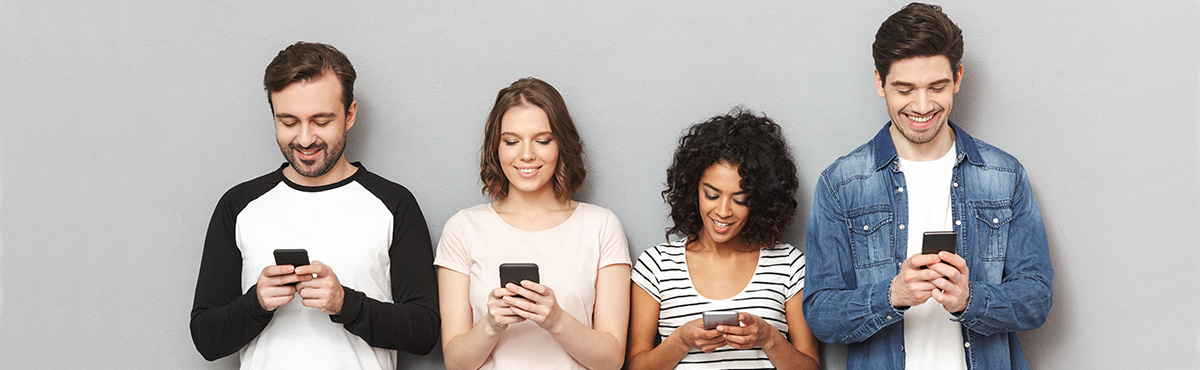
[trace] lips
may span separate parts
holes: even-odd
[[[531,178],[537,175],[541,168],[541,166],[534,167],[515,167],[519,175],[525,178]]]
[[[736,222],[731,222],[727,223],[718,221],[714,219],[710,219],[714,227],[714,231],[721,234],[728,232]]]
[[[905,113],[901,113],[910,126],[916,129],[922,129],[928,127],[932,122],[939,112],[935,112],[929,114],[918,116]]]

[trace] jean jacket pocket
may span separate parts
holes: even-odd
[[[893,257],[892,252],[892,233],[889,227],[893,222],[894,217],[889,204],[881,204],[862,207],[847,212],[847,223],[850,230],[850,237],[851,249],[853,256],[854,268],[858,269],[874,267],[890,263]]]
[[[976,236],[981,261],[1003,261],[1006,255],[1009,232],[1009,225],[1013,218],[1012,200],[1007,199],[992,201],[971,201],[971,207],[975,216],[977,228]]]

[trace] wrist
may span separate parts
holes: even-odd
[[[770,330],[767,338],[762,345],[762,349],[766,352],[772,352],[778,347],[780,343],[788,343],[786,339],[780,331],[776,330]]]

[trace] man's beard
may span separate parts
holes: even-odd
[[[319,177],[330,171],[343,154],[346,139],[344,136],[331,147],[324,142],[320,140],[306,147],[302,147],[294,143],[290,143],[285,146],[281,146],[281,150],[292,168],[301,175],[307,177]],[[301,150],[309,151],[317,149],[321,150],[321,154],[315,160],[302,160],[297,158],[296,153]]]

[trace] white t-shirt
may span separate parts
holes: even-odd
[[[921,254],[924,231],[944,231],[953,230],[950,208],[950,192],[956,151],[953,144],[949,151],[939,159],[923,162],[900,159],[900,169],[905,176],[909,218],[907,256]],[[904,349],[906,369],[966,370],[961,325],[951,320],[953,316],[937,301],[931,298],[924,303],[911,307],[906,311],[904,319]]]
[[[624,231],[617,217],[608,209],[581,202],[569,218],[561,224],[546,230],[528,231],[518,229],[505,222],[489,203],[461,210],[446,222],[438,246],[434,264],[470,276],[469,298],[472,309],[472,322],[478,322],[487,312],[487,296],[494,289],[500,287],[499,265],[503,263],[534,263],[538,264],[540,282],[553,290],[561,308],[586,326],[592,327],[598,269],[615,264],[631,264]],[[545,331],[531,321],[508,325],[481,369],[584,369]]]
[[[773,247],[760,250],[758,264],[751,280],[742,291],[730,298],[715,300],[700,295],[692,284],[686,260],[684,239],[661,245],[648,249],[639,256],[631,276],[633,282],[650,295],[660,304],[658,331],[660,339],[666,338],[680,326],[690,321],[701,318],[704,311],[733,311],[750,313],[761,317],[786,336],[788,332],[784,306],[786,301],[796,296],[803,287],[805,260],[802,252],[787,244],[778,244]],[[740,350],[725,345],[708,354],[698,350],[690,350],[674,369],[758,369],[775,367],[760,347]]]

